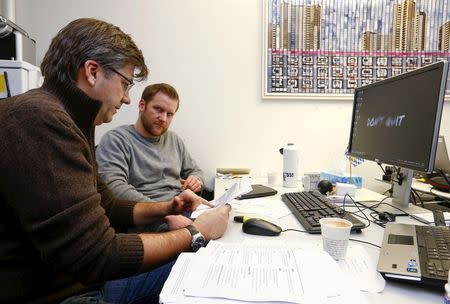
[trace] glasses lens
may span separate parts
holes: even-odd
[[[115,69],[114,68],[110,68],[113,72],[117,74],[125,80],[126,80],[126,84],[125,82],[122,82],[123,87],[124,91],[124,95],[128,96],[128,94],[130,90],[134,85],[134,84],[133,80],[128,78],[124,75]]]
[[[125,95],[128,95],[129,93],[129,92],[134,85],[134,83],[130,83],[132,84],[129,84],[125,90]]]

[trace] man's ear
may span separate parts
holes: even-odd
[[[88,60],[84,63],[83,67],[83,71],[82,75],[86,78],[86,81],[92,86],[96,85],[95,84],[97,79],[100,66],[96,61],[92,60]]]
[[[146,107],[146,103],[144,99],[140,99],[139,104],[139,112],[144,112]]]

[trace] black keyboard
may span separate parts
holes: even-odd
[[[450,228],[441,226],[437,227],[429,226],[416,226],[416,235],[419,254],[420,268],[422,273],[421,275],[425,280],[436,281],[443,284],[447,281],[448,272],[450,268]]]
[[[308,233],[316,234],[321,233],[320,225],[319,221],[321,218],[330,217],[343,218],[353,223],[352,231],[359,231],[366,226],[359,220],[348,212],[331,202],[325,197],[317,191],[306,191],[302,192],[287,193],[280,195],[283,201],[293,213],[294,215],[303,226]]]

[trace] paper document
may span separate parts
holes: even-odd
[[[359,245],[354,246],[349,246],[347,252],[345,260],[337,261],[346,278],[347,284],[350,284],[356,287],[360,290],[374,293],[377,292],[381,292],[385,286],[385,280],[376,269],[376,265],[370,257],[364,247]]]
[[[234,199],[248,192],[252,191],[251,182],[249,177],[243,177],[238,180],[221,196],[217,199],[210,202],[216,207],[219,207],[231,202]],[[197,218],[201,213],[211,208],[205,205],[201,205],[189,216],[193,219]]]
[[[234,201],[232,205],[234,212],[242,213],[248,215],[253,215],[263,217],[280,218],[293,213],[285,204],[279,204],[279,197],[276,197],[276,201],[271,198],[258,198],[247,200]]]
[[[426,213],[422,213],[410,214],[410,216],[424,223],[429,224],[434,224],[434,217],[432,212],[428,212]],[[443,212],[446,224],[448,225],[450,222],[450,212]]]
[[[224,206],[225,204],[229,203],[234,199],[238,197],[251,191],[252,191],[251,181],[249,177],[244,177],[240,179],[235,183],[221,196],[217,199],[212,201],[212,202],[216,207],[220,206]]]
[[[320,249],[304,249],[278,242],[267,242],[256,244],[249,242],[239,243],[222,243],[211,241],[207,247],[194,254],[181,255],[175,264],[166,282],[160,295],[160,303],[248,303],[252,302],[291,303],[325,303],[329,302],[340,303],[339,299],[361,298],[360,292],[351,286],[344,287],[344,276],[337,263],[326,253]]]

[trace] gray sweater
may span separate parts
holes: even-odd
[[[133,125],[124,125],[110,131],[103,136],[96,150],[96,154],[100,175],[114,194],[119,198],[136,201],[160,201],[169,200],[181,192],[180,178],[187,178],[190,174],[199,177],[204,185],[203,173],[188,152],[182,140],[176,133],[168,131],[160,137],[152,138],[146,138],[137,133]]]

